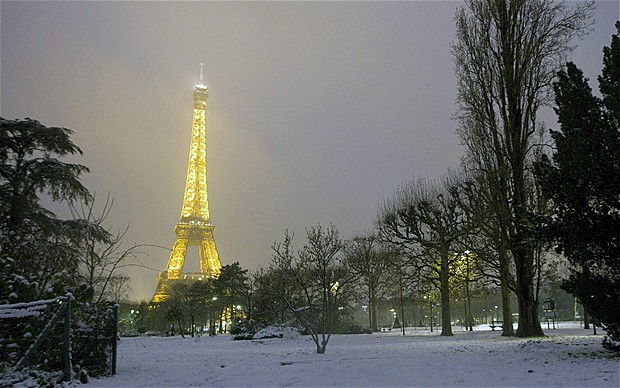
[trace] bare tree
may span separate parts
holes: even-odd
[[[407,183],[389,200],[385,202],[381,212],[379,223],[380,235],[386,241],[398,247],[409,259],[409,263],[426,281],[434,284],[441,293],[442,321],[442,336],[452,336],[450,306],[450,280],[460,252],[465,250],[461,244],[471,225],[466,221],[465,214],[459,206],[458,178],[453,175],[445,179],[443,187],[423,179]]]
[[[72,203],[70,209],[74,218],[89,225],[93,225],[97,228],[85,228],[76,244],[78,253],[77,258],[79,265],[79,271],[85,283],[94,288],[94,301],[98,302],[106,298],[119,296],[118,291],[126,292],[129,288],[130,279],[119,272],[128,259],[135,258],[139,244],[126,248],[122,247],[123,239],[128,229],[129,225],[124,231],[113,234],[108,227],[104,225],[113,207],[113,201],[108,194],[100,212],[95,211],[96,199],[94,195],[91,202],[78,204]],[[102,239],[99,233],[93,233],[92,230],[103,230],[106,234],[106,238]]]
[[[242,289],[241,294],[241,298],[245,307],[248,322],[254,318],[253,314],[255,307],[256,301],[259,289],[259,282],[260,274],[259,270],[256,270],[247,277],[246,287]]]
[[[392,249],[382,243],[378,237],[374,235],[369,235],[365,236],[359,236],[354,238],[345,245],[345,264],[353,274],[359,278],[365,287],[366,295],[368,299],[369,313],[369,323],[371,331],[375,332],[379,331],[377,321],[377,298],[382,288],[386,286],[390,275],[388,271],[395,263],[395,255]]]
[[[280,293],[281,297],[299,322],[310,334],[316,346],[317,354],[324,354],[337,320],[340,297],[353,277],[343,264],[340,254],[343,248],[343,242],[340,238],[337,230],[332,226],[325,229],[320,225],[306,230],[307,242],[297,253],[292,246],[292,235],[286,232],[284,241],[273,245],[274,255],[271,265],[271,269],[280,271],[291,282],[297,283],[302,294],[295,296]],[[275,288],[276,294],[281,291]]]
[[[256,292],[256,296],[253,311],[253,318],[258,321],[259,325],[284,324],[287,320],[287,315],[289,308],[286,302],[288,300],[297,302],[301,292],[297,283],[290,281],[290,277],[287,271],[276,266],[272,265],[268,268],[259,267],[253,276],[255,280]]]
[[[540,126],[537,117],[539,108],[548,103],[551,83],[565,55],[572,49],[571,39],[587,32],[594,4],[582,4],[570,9],[565,3],[548,0],[468,0],[465,6],[456,12],[457,40],[452,46],[458,83],[458,118],[460,122],[459,134],[467,150],[465,165],[484,174],[484,182],[496,198],[493,208],[501,237],[512,256],[516,272],[516,287],[519,309],[518,337],[543,335],[539,321],[534,287],[535,277],[535,257],[528,214],[531,209],[528,200],[528,178],[533,150],[533,138]]]
[[[132,291],[130,284],[130,278],[124,275],[115,275],[110,278],[108,285],[105,290],[105,294],[107,298],[112,301],[121,302],[119,303],[127,302],[129,293]]]

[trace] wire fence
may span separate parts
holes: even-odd
[[[118,305],[108,302],[95,304],[76,301],[71,294],[57,298],[14,304],[0,305],[0,371],[10,371],[28,367],[46,371],[63,371],[63,380],[70,381],[74,376],[86,374],[93,377],[116,374],[116,349],[118,338]]]

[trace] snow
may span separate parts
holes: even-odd
[[[267,327],[262,329],[257,332],[254,336],[255,339],[282,338],[289,339],[299,338],[299,332],[295,328],[291,327],[271,326]]]
[[[58,297],[51,299],[11,304],[0,304],[0,319],[17,318],[22,318],[32,316],[40,316],[49,305],[55,303],[61,303],[68,297],[72,297],[72,293],[67,293],[65,297]]]
[[[90,386],[156,387],[187,386],[526,386],[620,386],[620,358],[603,349],[601,343],[602,335],[594,336],[588,331],[563,323],[559,330],[546,330],[547,337],[531,339],[503,338],[498,331],[480,329],[473,332],[455,331],[454,337],[440,337],[437,332],[408,329],[406,337],[397,330],[365,335],[333,335],[328,345],[326,354],[316,354],[314,344],[309,336],[289,337],[248,341],[232,341],[230,336],[202,337],[196,339],[176,337],[145,337],[123,338],[119,344],[117,372],[114,376],[91,380]]]
[[[47,307],[47,305],[42,304],[38,305],[26,306],[26,307],[18,305],[25,305],[23,304],[7,305],[3,305],[0,309],[0,319],[18,318],[22,318],[32,316],[40,316]],[[13,306],[19,306],[16,308],[10,308]]]
[[[27,308],[29,307],[45,305],[53,303],[63,299],[65,297],[56,297],[56,298],[44,300],[39,300],[31,302],[27,302],[11,304],[4,304],[0,305],[0,310],[5,309]]]

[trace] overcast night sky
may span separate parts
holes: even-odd
[[[308,226],[333,223],[345,239],[372,229],[379,204],[403,182],[415,176],[440,177],[448,167],[456,167],[463,151],[456,136],[454,122],[456,87],[450,44],[455,39],[454,12],[461,2],[250,2],[0,2],[1,21],[1,116],[8,119],[32,117],[46,125],[72,128],[74,142],[84,150],[84,156],[71,159],[91,168],[82,181],[102,201],[108,192],[116,200],[108,222],[114,231],[131,225],[124,243],[153,244],[171,248],[175,237],[173,229],[180,216],[191,132],[193,87],[199,80],[200,63],[205,62],[205,80],[209,88],[207,115],[209,202],[215,238],[223,266],[237,261],[249,270],[269,262],[272,242],[282,240],[286,228],[295,232],[298,247]],[[570,56],[592,81],[601,70],[602,47],[609,44],[620,14],[618,1],[599,2],[594,30]],[[132,277],[132,300],[149,300],[154,291],[157,272],[143,268],[126,271]],[[149,249],[140,259],[149,267],[164,271],[170,253],[163,249]],[[193,259],[189,256],[186,271],[198,270],[197,250]],[[545,124],[556,128],[555,117],[549,114]]]

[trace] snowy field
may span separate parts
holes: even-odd
[[[538,339],[503,338],[498,331],[480,329],[473,332],[455,331],[454,337],[442,337],[424,330],[410,330],[405,337],[396,330],[368,335],[333,335],[329,343],[326,354],[316,355],[314,344],[309,336],[285,339],[269,339],[249,341],[232,341],[230,336],[224,335],[194,339],[149,337],[123,338],[119,346],[117,375],[92,381],[88,386],[136,386],[161,387],[184,386],[446,386],[571,386],[590,387],[599,386],[620,387],[620,357],[614,357],[601,346],[602,335],[594,336],[588,331],[563,324],[564,328],[546,331],[547,337]]]

